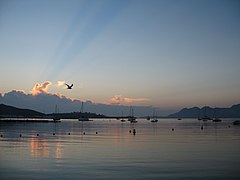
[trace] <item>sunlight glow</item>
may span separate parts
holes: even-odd
[[[58,81],[57,84],[58,87],[66,86],[65,85],[66,82],[64,81]]]
[[[51,86],[52,82],[48,81],[46,81],[40,84],[40,83],[35,84],[31,92],[33,95],[43,94],[41,93],[45,94],[48,93],[48,88],[50,84]]]
[[[121,105],[125,103],[129,103],[143,101],[149,101],[149,99],[147,98],[136,98],[124,97],[121,95],[115,95],[115,96],[111,98],[108,102],[108,104],[119,105]]]

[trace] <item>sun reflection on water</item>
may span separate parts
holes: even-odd
[[[56,148],[55,151],[55,158],[57,159],[61,159],[63,156],[63,147],[61,143],[62,142],[57,142],[55,148]]]
[[[49,157],[49,153],[50,155],[48,147],[49,146],[47,141],[43,141],[37,138],[31,138],[30,140],[31,156],[34,157]]]
[[[30,140],[30,148],[31,156],[33,157],[37,157],[52,158],[61,159],[63,156],[63,146],[61,142],[59,141],[50,142],[46,139],[34,138],[33,136]]]

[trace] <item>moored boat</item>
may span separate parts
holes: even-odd
[[[54,122],[60,122],[61,118],[59,116],[59,109],[57,105],[55,105],[55,112],[52,119],[53,119]]]
[[[122,113],[122,117],[121,122],[125,122],[126,121],[123,117],[123,111]]]
[[[235,125],[240,125],[240,120],[237,120],[232,122],[234,126]]]
[[[214,122],[221,122],[222,120],[218,118],[217,119],[216,111],[216,107],[214,110],[214,114],[213,117],[215,117],[211,120]]]
[[[132,107],[130,107],[130,114],[128,118],[128,122],[129,121],[132,123],[136,123],[137,121],[135,116],[134,118],[134,112]]]
[[[218,118],[215,118],[211,121],[216,122],[221,122],[222,120]]]
[[[213,119],[207,116],[203,116],[205,117],[201,118],[202,121],[206,121],[211,120]]]
[[[83,111],[83,103],[82,101],[81,111],[80,109],[81,116],[77,119],[80,121],[90,121],[88,117],[83,115],[84,114]]]
[[[152,122],[158,122],[157,116],[154,109],[153,113],[153,117],[151,121]]]

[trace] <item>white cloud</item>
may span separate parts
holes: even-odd
[[[64,81],[58,81],[57,84],[58,87],[66,86],[65,85],[66,82]]]

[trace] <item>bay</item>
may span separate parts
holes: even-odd
[[[239,179],[240,177],[238,170],[240,163],[240,127],[231,125],[232,119],[225,119],[221,122],[215,123],[211,121],[204,122],[193,119],[185,119],[181,120],[171,119],[161,119],[156,123],[141,119],[137,123],[133,124],[113,119],[97,120],[86,122],[80,122],[76,120],[63,120],[59,123],[0,123],[0,133],[2,136],[0,139],[0,179],[100,179],[124,179],[128,178],[133,179]],[[133,129],[137,131],[133,135]]]

